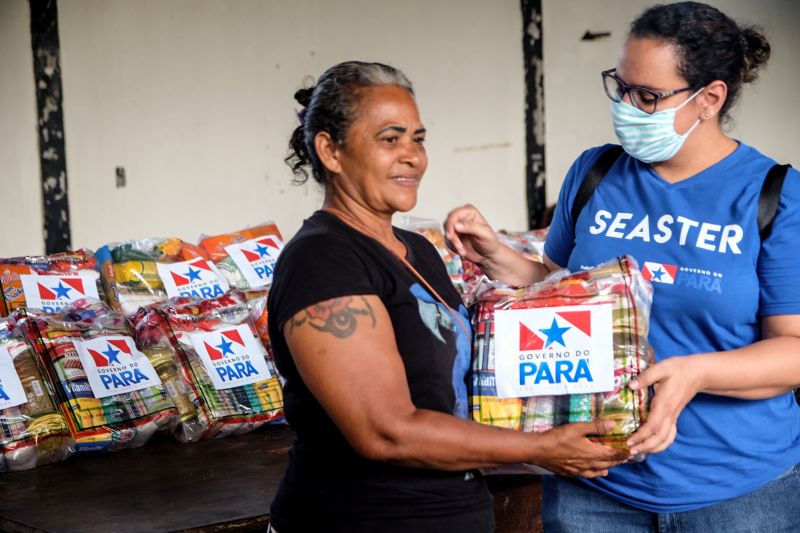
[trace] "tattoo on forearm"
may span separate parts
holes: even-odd
[[[306,324],[319,331],[330,333],[339,338],[346,338],[354,333],[358,324],[358,316],[366,316],[370,318],[373,329],[376,323],[375,315],[368,302],[363,296],[355,297],[348,296],[329,300],[310,306],[301,312],[299,317],[291,319],[289,333],[296,328]]]

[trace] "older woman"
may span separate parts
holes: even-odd
[[[631,383],[631,387],[656,387],[649,420],[628,441],[633,450],[652,454],[644,462],[621,465],[604,478],[578,481],[554,477],[543,480],[545,530],[555,532],[780,532],[800,532],[800,411],[791,390],[800,384],[800,258],[797,236],[800,232],[800,175],[792,169],[785,178],[770,232],[760,232],[762,189],[776,162],[725,133],[722,126],[744,83],[754,81],[771,53],[766,37],[753,28],[741,27],[718,9],[695,1],[652,6],[634,21],[616,68],[602,72],[614,127],[624,152],[614,163],[581,211],[573,210],[583,178],[609,147],[590,148],[577,159],[565,180],[545,247],[545,264],[529,262],[498,243],[487,223],[472,206],[455,209],[446,225],[448,236],[463,256],[481,263],[492,276],[519,284],[532,283],[559,265],[579,270],[624,253],[635,256],[654,284],[650,339],[657,362]]]
[[[437,531],[489,531],[493,529],[492,502],[477,468],[520,462],[534,463],[564,475],[601,476],[628,455],[588,441],[586,434],[606,432],[605,422],[576,424],[535,436],[467,422],[465,374],[469,364],[470,329],[468,317],[436,251],[423,237],[392,227],[392,214],[413,209],[426,167],[425,134],[410,83],[400,71],[382,64],[346,62],[325,71],[315,87],[298,91],[295,97],[302,106],[301,123],[292,136],[289,161],[300,182],[310,174],[326,189],[323,209],[313,214],[286,246],[277,265],[269,300],[270,334],[278,367],[285,379],[286,416],[297,433],[287,471],[271,509],[272,526],[281,533],[319,531]]]

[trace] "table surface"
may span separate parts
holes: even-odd
[[[187,531],[243,531],[266,528],[270,504],[285,470],[288,450],[294,438],[292,430],[285,426],[264,427],[250,434],[182,445],[165,436],[138,449],[106,454],[85,454],[74,456],[62,463],[44,466],[31,471],[0,473],[0,529],[12,532],[47,531],[96,532]]]
[[[141,448],[113,453],[76,455],[64,462],[27,471],[0,474],[0,530],[13,533],[60,532],[231,532],[264,531],[268,523],[270,505],[286,467],[288,451],[294,439],[294,432],[287,426],[263,427],[250,434],[190,444],[179,444],[164,434]],[[539,480],[537,476],[486,476],[489,487],[495,498],[496,532],[541,531]]]

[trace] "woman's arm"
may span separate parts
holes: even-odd
[[[789,391],[800,385],[800,315],[777,315],[762,317],[762,340],[744,348],[712,354],[709,361],[698,362],[702,372],[704,386],[702,392],[745,399],[760,399],[772,397]]]
[[[675,438],[677,418],[688,403],[698,392],[749,400],[765,399],[786,393],[800,385],[800,315],[765,316],[762,321],[762,340],[745,347],[729,351],[697,354],[689,356],[668,358],[641,373],[630,385],[633,390],[653,385],[656,391],[648,420],[627,443],[638,451],[656,453],[667,448]]]
[[[283,326],[284,334],[299,371],[305,383],[356,451],[367,458],[413,467],[458,470],[524,462],[533,463],[560,474],[592,477],[605,474],[607,469],[626,459],[629,454],[588,441],[586,434],[606,432],[612,423],[601,421],[564,426],[543,434],[530,434],[482,425],[439,412],[416,408],[411,401],[403,364],[394,339],[394,333],[387,311],[378,297],[370,295],[334,299],[314,305],[298,313]]]
[[[455,209],[449,213],[444,223],[445,236],[449,247],[462,257],[479,265],[483,272],[492,279],[498,280],[513,286],[527,286],[542,280],[550,272],[561,268],[545,256],[543,263],[531,261],[499,242],[494,231],[479,211],[473,205],[466,205]]]

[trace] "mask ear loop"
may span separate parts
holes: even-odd
[[[703,87],[691,95],[688,99],[673,109],[677,112],[680,109],[686,105],[705,89],[705,87]]]
[[[699,94],[705,89],[705,86],[694,93],[685,101],[673,109],[676,113],[680,109],[686,105]],[[684,138],[685,138],[702,122],[702,118],[698,118],[692,126],[687,132],[683,134],[677,134]],[[706,115],[711,116],[707,112]],[[674,130],[674,123],[673,128]]]

